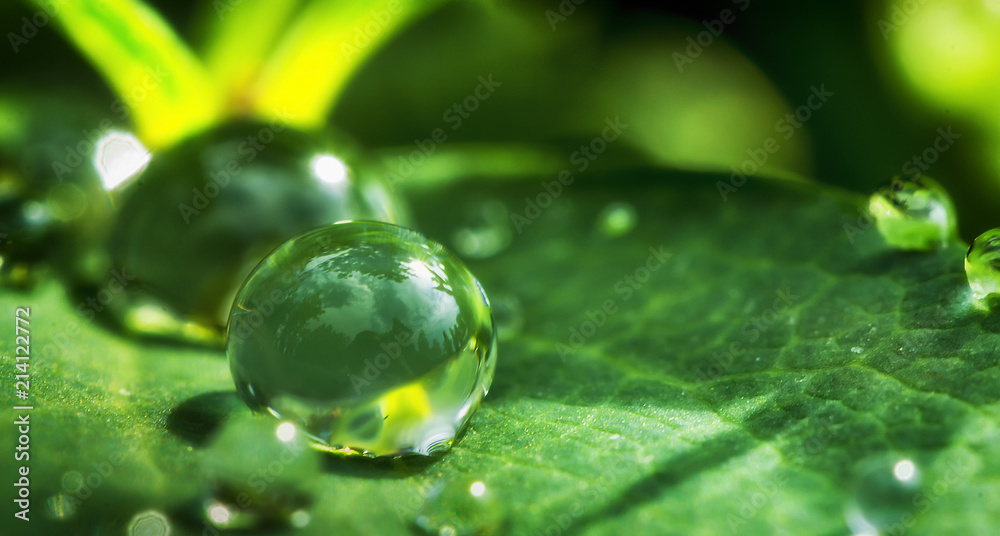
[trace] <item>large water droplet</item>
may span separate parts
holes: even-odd
[[[956,212],[953,203],[944,188],[934,180],[924,176],[903,178],[896,176],[891,184],[876,191],[870,198],[869,209],[875,219],[877,227],[888,244],[896,248],[908,250],[932,250],[940,247],[957,236]]]
[[[127,330],[148,335],[185,338],[203,343],[205,330],[214,331],[219,341],[236,291],[259,260],[277,245],[310,228],[350,219],[397,220],[399,203],[387,193],[378,179],[368,172],[348,142],[325,135],[308,135],[278,124],[235,124],[203,134],[155,157],[146,170],[113,193],[119,209],[111,239],[114,266],[132,273],[136,281],[127,288],[127,296],[109,307]]]
[[[496,342],[488,302],[476,279],[454,255],[415,232],[384,223],[346,222],[306,232],[274,250],[250,275],[233,305],[227,335],[227,352],[237,389],[249,406],[300,424],[321,448],[381,456],[440,453],[448,449],[478,407],[492,382]]]

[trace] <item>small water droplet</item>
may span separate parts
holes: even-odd
[[[128,527],[128,536],[168,536],[171,531],[171,527],[165,515],[155,510],[148,510],[137,514],[130,520]]]
[[[983,306],[990,295],[1000,294],[1000,228],[987,231],[976,238],[969,249],[965,262],[966,273],[973,297]]]
[[[456,252],[463,257],[475,259],[484,259],[494,256],[507,248],[512,241],[513,235],[507,207],[501,201],[491,200],[477,206],[466,219],[470,222],[454,232],[452,239]]]
[[[319,455],[291,422],[278,422],[268,417],[244,413],[233,415],[207,448],[203,462],[203,473],[206,480],[207,492],[202,507],[205,521],[216,528],[230,530],[249,529],[271,524],[295,526],[296,519],[301,522],[304,513],[308,524],[308,513],[318,486],[316,475],[320,473]]]
[[[895,248],[907,250],[934,250],[957,236],[956,212],[953,204],[945,189],[935,181],[925,176],[917,176],[906,178],[896,176],[891,184],[876,191],[870,198],[869,209],[881,234],[887,243]]]
[[[416,527],[424,534],[439,536],[445,534],[466,536],[503,533],[505,512],[502,504],[495,495],[489,482],[482,480],[466,480],[462,479],[432,488],[415,522]]]
[[[618,201],[607,205],[598,216],[597,225],[599,230],[607,236],[612,237],[622,236],[630,232],[637,225],[637,213],[634,207],[629,203]]]
[[[490,305],[494,320],[498,336],[503,339],[510,338],[519,333],[523,328],[525,321],[522,304],[518,298],[513,294],[501,293],[490,298]]]
[[[415,232],[387,224],[371,222],[345,222],[310,231],[283,244],[262,261],[247,280],[233,306],[228,329],[227,352],[237,389],[251,409],[265,411],[295,424],[322,449],[377,456],[412,454],[432,455],[446,451],[474,413],[492,381],[495,358],[495,338],[490,309],[481,286],[457,257]]]
[[[916,515],[914,500],[921,489],[922,476],[917,464],[912,458],[895,454],[881,454],[860,461],[854,468],[854,496],[847,507],[847,523],[856,534],[868,532],[878,534],[901,527],[907,518]]]
[[[855,346],[851,348],[851,352],[856,354],[860,354],[863,352],[863,348],[858,346]]]

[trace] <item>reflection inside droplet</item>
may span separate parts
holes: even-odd
[[[153,510],[141,512],[132,518],[129,524],[128,531],[128,536],[166,536],[170,534],[170,526],[166,517],[160,512]]]
[[[279,440],[286,442],[290,441],[295,438],[296,432],[295,425],[289,422],[284,422],[278,426],[276,430],[276,434]]]
[[[894,476],[899,480],[903,482],[908,482],[914,479],[916,472],[916,468],[913,462],[907,458],[896,463],[893,469]]]
[[[341,184],[346,182],[348,173],[346,165],[338,158],[334,156],[325,154],[314,157],[311,163],[311,167],[317,178],[327,183],[334,184]]]
[[[482,497],[486,490],[484,483],[480,481],[475,481],[470,487],[470,493],[475,497]]]
[[[219,525],[227,525],[231,519],[231,513],[223,504],[215,504],[208,508],[208,516],[213,522]]]
[[[98,141],[94,157],[94,164],[107,190],[112,190],[145,168],[152,156],[143,145],[135,137],[128,133],[112,131]]]

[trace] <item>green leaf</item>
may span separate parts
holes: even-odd
[[[357,67],[385,41],[410,20],[437,5],[444,0],[382,0],[371,2],[313,0],[298,16],[267,62],[253,90],[257,114],[268,119],[278,118],[301,128],[317,128],[323,125],[330,108]]]
[[[208,71],[222,95],[227,95],[229,105],[235,113],[249,111],[253,105],[251,91],[253,84],[274,44],[301,3],[301,0],[276,1],[254,0],[231,5],[226,3],[213,2],[212,16],[206,32],[207,40],[202,53]],[[252,33],[253,38],[248,40],[248,33]]]
[[[857,506],[909,535],[992,534],[1000,507],[1000,404],[997,334],[1000,316],[971,308],[963,268],[964,244],[921,255],[890,250],[861,212],[865,199],[836,190],[753,179],[722,198],[716,184],[729,178],[652,172],[577,179],[567,186],[548,176],[541,181],[448,183],[443,190],[411,192],[418,229],[452,247],[488,202],[527,219],[508,247],[491,258],[468,261],[492,300],[501,335],[496,380],[470,428],[448,455],[420,468],[328,460],[310,523],[301,534],[410,534],[451,525],[461,534],[847,534]],[[122,533],[133,514],[152,507],[169,514],[175,534],[202,534],[205,528],[176,512],[205,489],[201,467],[205,435],[234,404],[224,356],[204,351],[138,346],[84,322],[54,284],[29,295],[0,296],[11,327],[14,306],[31,305],[33,355],[31,469],[36,530]],[[58,491],[65,471],[92,472],[114,452],[125,457],[65,522],[54,522],[41,503]],[[869,490],[874,466],[876,483],[891,485],[893,464],[904,459],[916,464],[922,484],[903,503]],[[613,201],[635,208],[635,228],[613,237],[602,231],[601,216]],[[465,491],[480,480],[491,500],[481,504]],[[14,355],[12,337],[2,340],[3,356]],[[5,456],[1,472],[12,476],[14,461]],[[12,434],[5,434],[4,452],[13,452]]]
[[[66,36],[100,72],[133,113],[133,120],[140,138],[150,148],[160,148],[214,123],[221,113],[220,96],[211,83],[200,62],[164,20],[153,10],[139,0],[121,0],[64,2],[54,3],[41,0],[30,1],[44,10],[54,5],[53,15]]]

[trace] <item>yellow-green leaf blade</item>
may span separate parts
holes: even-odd
[[[302,4],[301,0],[277,1],[255,0],[232,6],[220,3],[214,7],[214,20],[207,32],[207,39],[202,54],[206,68],[215,85],[227,99],[226,104],[233,113],[242,113],[252,106],[247,93],[263,66],[269,53],[294,14]]]
[[[219,96],[199,61],[182,41],[154,10],[138,0],[108,0],[101,2],[87,1],[61,3],[55,13],[55,18],[68,38],[104,77],[131,110],[138,135],[149,148],[165,147],[191,133],[214,124],[221,112]],[[46,3],[35,0],[35,4],[41,6]]]
[[[351,75],[378,46],[417,15],[438,4],[443,0],[381,0],[371,3],[317,0],[306,7],[268,62],[255,89],[257,114],[266,118],[279,117],[294,125],[304,128],[313,128],[322,125],[329,110]]]

